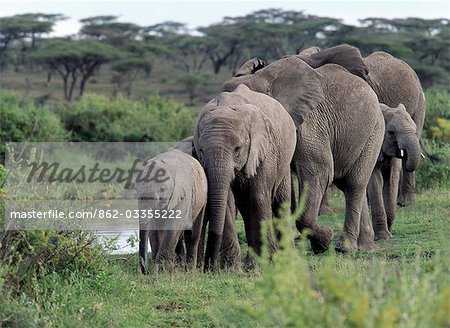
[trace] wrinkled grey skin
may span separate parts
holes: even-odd
[[[295,127],[291,118],[277,101],[266,95],[251,91],[246,85],[241,85],[229,92],[224,92],[204,106],[199,116],[194,133],[194,144],[196,153],[205,170],[208,180],[208,198],[206,215],[209,221],[208,236],[205,257],[205,270],[216,270],[216,261],[223,238],[224,226],[226,222],[227,201],[231,190],[238,208],[243,217],[248,245],[259,255],[261,248],[261,224],[263,220],[270,219],[275,215],[283,202],[290,202],[291,191],[290,164],[295,148]],[[270,249],[276,249],[273,240],[269,237]]]
[[[163,182],[154,181],[146,182],[137,182],[136,187],[138,195],[138,210],[160,209],[169,210],[181,210],[181,219],[175,219],[178,225],[165,230],[158,226],[159,230],[151,229],[149,218],[141,217],[139,221],[140,229],[140,236],[139,251],[141,270],[144,274],[148,273],[147,258],[149,239],[151,245],[153,262],[157,268],[161,267],[168,268],[172,267],[175,261],[175,251],[183,233],[186,246],[186,261],[189,267],[195,267],[197,262],[198,247],[200,239],[207,197],[207,181],[203,168],[197,160],[177,149],[173,149],[159,155],[148,161],[142,171],[145,176],[152,163],[156,163],[152,172],[162,169],[166,171],[164,178],[169,177]]]
[[[409,172],[413,172],[417,167],[420,161],[421,152],[419,139],[416,133],[416,126],[402,103],[395,108],[391,108],[383,104],[379,104],[385,120],[385,134],[381,151],[376,165],[371,177],[368,188],[368,192],[369,202],[371,207],[373,224],[376,239],[392,238],[392,226],[395,216],[395,208],[397,199],[398,184],[402,158],[403,160],[405,169]]]
[[[227,200],[227,205],[225,221],[222,243],[220,251],[221,270],[241,271],[241,251],[237,235],[235,224],[237,209],[232,191],[230,190]],[[193,142],[193,136],[181,140],[175,147],[176,148],[197,159]],[[201,238],[199,244],[199,249],[197,263],[197,268],[202,268],[204,264],[204,254],[205,248],[204,243],[207,220],[204,220],[202,230]],[[181,246],[179,249],[182,250]]]
[[[296,225],[299,230],[310,229],[309,237],[313,251],[319,253],[327,250],[332,238],[332,229],[318,225],[317,221],[320,204],[327,187],[333,183],[345,193],[346,205],[344,230],[336,246],[338,251],[368,250],[374,248],[374,235],[369,216],[366,194],[366,188],[380,152],[384,134],[384,122],[376,94],[360,76],[365,77],[367,70],[357,49],[346,45],[336,48],[353,56],[351,62],[345,63],[346,56],[335,56],[306,60],[304,55],[286,57],[248,75],[233,78],[224,84],[224,91],[230,91],[240,84],[244,84],[253,90],[265,93],[279,101],[292,117],[298,130],[296,151],[293,158],[292,165],[299,178],[299,185],[302,191],[308,185],[308,195],[304,210]],[[347,66],[348,70],[334,64],[329,64],[316,68],[316,66],[335,61]]]
[[[426,109],[425,97],[418,77],[412,68],[402,60],[398,59],[387,53],[381,52],[375,52],[364,58],[364,62],[367,66],[369,70],[370,83],[378,97],[380,102],[385,104],[390,107],[396,107],[402,102],[417,127],[416,135],[420,138],[423,126]],[[402,169],[398,200],[399,205],[406,206],[414,204],[415,198],[415,172],[408,172],[406,165],[402,165]]]

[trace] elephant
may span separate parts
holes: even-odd
[[[414,70],[405,62],[385,52],[379,51],[371,54],[363,59],[369,70],[370,84],[379,98],[380,103],[383,103],[390,107],[397,107],[401,102],[413,120],[417,127],[416,134],[420,139],[426,111],[426,100],[418,77]],[[402,165],[402,169],[400,183],[398,199],[398,204],[402,206],[406,206],[414,204],[415,200],[415,173],[408,171],[406,165]]]
[[[244,84],[254,91],[265,93],[280,102],[292,118],[297,129],[297,143],[292,166],[298,177],[300,190],[304,190],[308,184],[308,195],[303,213],[296,223],[298,231],[309,230],[308,236],[314,253],[321,253],[328,249],[333,236],[332,230],[328,227],[318,226],[317,221],[320,203],[328,186],[333,183],[344,192],[346,201],[345,220],[343,232],[336,245],[336,250],[343,252],[361,250],[369,250],[375,248],[373,230],[369,218],[366,189],[380,151],[384,134],[384,121],[376,94],[367,83],[367,70],[358,49],[347,45],[341,45],[334,48],[338,55],[328,50],[329,57],[323,57],[316,61],[305,55],[288,56],[265,66],[257,64],[248,74],[232,78],[223,85],[223,91],[231,91]]]
[[[189,267],[196,267],[198,250],[206,205],[207,195],[207,181],[203,168],[197,160],[177,149],[172,149],[147,161],[136,181],[136,186],[138,197],[138,206],[140,215],[139,248],[140,265],[142,273],[148,273],[147,258],[149,239],[151,245],[153,262],[157,268],[161,267],[169,268],[173,265],[176,248],[180,246],[180,240],[183,234],[186,247],[186,261]],[[146,181],[141,178],[147,176],[150,172],[155,172],[155,178]],[[161,218],[158,222],[157,216],[158,210]],[[149,211],[153,213],[148,215]]]
[[[235,224],[237,213],[237,209],[232,191],[230,190],[228,194],[224,229],[222,243],[220,250],[220,262],[222,270],[229,270],[238,272],[241,271],[241,251],[237,235]],[[191,136],[184,139],[177,144],[173,149],[178,149],[191,156],[197,159],[193,142],[193,137]],[[204,249],[205,251],[204,243],[207,220],[204,220],[203,224],[201,237],[199,245],[199,249],[197,263],[198,268],[202,267],[204,263]]]
[[[419,163],[421,155],[420,142],[416,132],[416,125],[402,103],[395,108],[388,107],[384,104],[379,104],[385,120],[385,134],[381,151],[376,165],[369,182],[368,191],[369,202],[371,207],[374,231],[376,240],[388,238],[392,238],[392,225],[394,221],[398,187],[399,176],[401,168],[401,161],[404,160],[404,167],[409,172],[413,172],[417,167]]]
[[[209,222],[205,259],[205,271],[216,271],[216,262],[223,236],[227,205],[227,198],[231,191],[244,221],[247,243],[258,255],[261,251],[261,225],[264,220],[270,220],[278,211],[283,203],[290,202],[291,186],[290,163],[295,150],[295,127],[291,118],[278,101],[264,94],[252,91],[246,85],[241,85],[228,92],[222,92],[202,108],[194,131],[194,145],[196,153],[205,170],[208,181],[208,195],[206,217]],[[269,248],[273,251],[276,247],[269,233]]]

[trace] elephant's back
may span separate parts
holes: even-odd
[[[423,97],[423,93],[419,78],[413,69],[405,62],[385,52],[379,51],[365,57],[364,61],[369,70],[369,76],[372,86],[376,93],[380,102],[392,107],[397,107],[400,103],[404,104],[408,112],[413,115],[420,101],[420,97]]]
[[[336,175],[344,174],[345,170],[351,167],[354,161],[363,154],[366,144],[375,138],[381,147],[379,140],[381,135],[384,134],[384,120],[379,105],[377,96],[370,86],[361,78],[352,74],[345,69],[335,64],[328,64],[318,70],[324,77],[326,99],[325,103],[320,105],[318,109],[311,114],[312,117],[306,120],[310,125],[312,121],[326,121],[327,131],[334,162],[336,167],[343,169],[343,173],[336,169]]]

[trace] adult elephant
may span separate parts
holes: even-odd
[[[379,104],[385,120],[385,134],[381,151],[376,165],[371,177],[368,188],[368,196],[371,207],[373,224],[376,239],[392,238],[392,225],[394,221],[398,187],[398,179],[401,167],[401,160],[403,159],[405,164],[404,167],[409,172],[413,172],[419,164],[421,152],[419,139],[416,133],[416,125],[402,104],[394,108],[389,107],[384,104]]]
[[[297,128],[297,145],[292,164],[298,176],[301,191],[308,185],[308,195],[304,210],[296,225],[299,230],[310,229],[309,239],[314,252],[319,253],[328,249],[332,238],[331,228],[317,225],[317,219],[321,200],[328,186],[333,183],[345,193],[346,205],[344,230],[336,246],[339,251],[365,250],[372,249],[374,242],[373,230],[369,220],[366,193],[366,188],[380,151],[384,133],[384,122],[376,94],[363,78],[367,78],[367,70],[358,49],[345,45],[337,46],[336,52],[328,52],[331,56],[315,62],[301,56],[292,56],[281,59],[263,68],[258,60],[252,58],[253,66],[247,62],[237,76],[225,83],[223,90],[231,91],[241,84],[247,85],[250,89],[267,94],[280,102],[291,116]],[[338,62],[348,68],[328,63]]]
[[[232,193],[231,189],[228,194],[224,228],[222,241],[220,249],[220,260],[221,268],[225,270],[241,271],[241,251],[237,235],[235,223],[237,213],[237,209],[233,193]],[[180,150],[196,159],[198,159],[196,154],[192,135],[179,142],[174,148]],[[204,220],[202,229],[202,233],[199,245],[198,258],[197,262],[199,268],[204,266],[204,256],[205,248],[204,243],[206,230],[207,220]]]
[[[291,191],[290,164],[295,148],[295,127],[291,118],[280,104],[272,98],[264,94],[252,91],[246,85],[241,85],[229,92],[224,92],[204,106],[200,113],[194,132],[194,139],[195,152],[205,170],[208,182],[208,194],[206,216],[209,221],[208,237],[205,258],[205,270],[214,270],[223,236],[227,205],[227,198],[232,190],[238,208],[243,217],[248,245],[259,255],[261,247],[261,224],[263,220],[272,218],[283,202],[290,202]],[[270,239],[270,246],[273,250],[275,246]]]
[[[423,126],[426,109],[425,97],[418,77],[414,70],[405,62],[385,52],[375,52],[364,58],[364,62],[369,70],[369,82],[379,99],[380,103],[383,103],[390,107],[396,107],[402,102],[417,127],[416,134],[420,139]],[[398,205],[405,206],[414,204],[415,200],[415,173],[408,171],[405,163],[403,163],[398,198]]]

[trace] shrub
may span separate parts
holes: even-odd
[[[30,101],[22,101],[17,93],[6,92],[0,92],[0,120],[1,124],[0,135],[0,154],[4,157],[5,143],[9,141],[18,142],[31,141],[29,142],[42,141],[48,142],[51,141],[64,141],[68,139],[68,133],[64,128],[58,116],[48,109],[41,107],[37,107]]]
[[[262,256],[259,262],[261,274],[253,288],[242,299],[233,301],[216,316],[218,325],[226,319],[229,326],[287,327],[411,327],[415,326],[432,327],[444,327],[450,323],[449,318],[448,297],[450,290],[448,283],[449,254],[436,254],[423,270],[423,259],[418,255],[414,261],[403,260],[398,263],[390,263],[386,260],[376,259],[355,262],[349,255],[338,255],[331,252],[320,257],[308,258],[302,250],[304,245],[297,249],[293,244],[293,216],[286,214],[284,219],[277,220],[282,237],[277,252],[270,255],[265,244]],[[320,271],[315,268],[320,267]]]
[[[442,144],[440,147],[438,142],[434,141],[429,141],[425,142],[430,146],[430,149],[433,155],[440,159],[438,161],[432,162],[428,157],[422,160],[416,172],[416,184],[418,190],[424,190],[437,187],[450,188],[450,144]]]
[[[178,141],[192,134],[194,123],[194,115],[186,108],[172,100],[166,100],[157,95],[149,97],[146,101],[134,101],[124,97],[118,97],[112,100],[100,95],[88,94],[75,104],[68,104],[58,110],[66,127],[72,134],[72,141],[90,141],[95,142],[104,141],[117,142],[121,141],[128,142],[159,141]]]
[[[425,91],[426,101],[426,114],[425,118],[423,136],[430,139],[434,139],[437,141],[449,142],[449,139],[445,140],[445,136],[449,137],[448,133],[450,133],[449,131],[445,129],[445,125],[448,124],[448,120],[450,120],[450,97],[449,93],[444,90],[436,89],[429,89]],[[447,131],[447,135],[446,136],[445,131]]]

